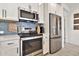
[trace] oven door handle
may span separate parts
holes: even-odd
[[[30,40],[34,39],[43,38],[43,36],[38,36],[34,37],[31,37],[21,38],[21,40]]]

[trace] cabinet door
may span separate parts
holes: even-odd
[[[30,3],[32,12],[37,12],[38,13],[39,8],[39,4],[37,3]]]
[[[43,4],[40,4],[39,7],[39,23],[44,23],[44,8]]]
[[[44,34],[43,37],[43,54],[45,54],[49,52],[49,40],[47,39],[50,39],[46,37],[46,34]]]
[[[5,5],[5,9],[6,15],[5,13],[6,17],[6,20],[11,20],[18,21],[19,20],[18,17],[18,7],[16,3],[6,3]]]
[[[2,4],[0,2],[0,20],[2,17]]]
[[[15,41],[6,41],[0,42],[0,56],[18,56],[19,54],[19,44],[18,40],[13,40]]]
[[[18,7],[19,7],[24,10],[29,11],[29,3],[18,3]]]
[[[5,12],[3,11],[5,6],[4,7],[4,3],[0,3],[0,19],[2,19],[4,15],[3,13]]]
[[[56,12],[56,3],[50,3],[52,4],[48,4],[48,9],[49,13],[51,13],[55,14]]]
[[[56,4],[56,14],[60,16],[62,16],[63,12],[63,8],[62,5],[58,4]]]
[[[14,47],[3,46],[1,47],[0,47],[1,49],[0,53],[1,51],[0,56],[18,56],[19,55],[18,52],[18,47]]]

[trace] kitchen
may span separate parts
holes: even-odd
[[[64,34],[63,36],[64,32],[64,25],[60,25],[63,24],[64,24],[63,15],[63,4],[57,3],[59,4],[41,3],[11,3],[13,4],[9,3],[0,3],[0,56],[35,56],[41,53],[44,55],[51,53],[55,53],[56,52],[62,48],[64,47]],[[52,19],[54,19],[53,22],[52,24]],[[52,26],[53,24],[53,28]]]

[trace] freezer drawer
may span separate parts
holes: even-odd
[[[62,45],[62,43],[61,38],[57,38],[55,39],[51,39],[50,48],[50,53],[54,53],[61,49]]]

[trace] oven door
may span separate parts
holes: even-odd
[[[28,41],[26,38],[26,40],[22,40],[21,43],[22,43],[21,46],[22,44],[21,48],[21,52],[22,50],[21,55],[23,56],[32,54],[32,53],[42,49],[42,36],[41,38],[29,39],[28,37]]]

